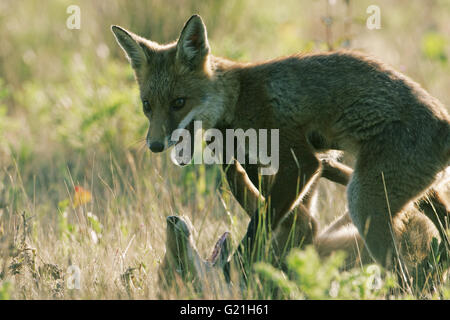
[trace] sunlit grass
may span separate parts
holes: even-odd
[[[267,0],[169,1],[80,1],[82,23],[80,31],[65,28],[66,8],[73,2],[63,0],[50,2],[1,0],[0,5],[0,153],[0,299],[68,299],[157,298],[161,296],[156,272],[164,256],[166,219],[168,215],[184,214],[190,217],[196,229],[195,240],[201,255],[207,257],[219,235],[230,230],[236,247],[246,229],[248,218],[222,183],[224,179],[218,167],[190,166],[180,168],[172,164],[168,154],[150,154],[143,143],[148,125],[141,111],[138,91],[131,69],[114,41],[109,25],[118,24],[156,41],[164,42],[176,39],[185,20],[193,13],[201,13],[206,23],[213,53],[242,61],[261,60],[303,51],[327,50],[327,41],[340,48],[350,38],[350,46],[373,54],[411,76],[445,104],[450,106],[450,66],[448,59],[450,53],[449,4],[445,1],[433,1],[433,5],[404,1],[378,1],[382,14],[382,30],[372,31],[365,28],[366,8],[371,1],[351,1],[350,32],[343,27],[349,13],[343,0],[328,8],[333,18],[332,39],[326,39],[323,18],[326,14],[326,0],[308,1],[292,0],[280,3]],[[383,273],[383,285],[379,291],[368,290],[363,283],[372,276],[365,268],[343,273],[339,271],[339,256],[321,264],[312,250],[292,252],[289,256],[290,273],[284,273],[270,265],[260,263],[246,293],[235,288],[228,296],[235,298],[340,298],[345,299],[388,298],[393,279]],[[344,187],[321,181],[316,210],[322,226],[344,212],[346,203]],[[167,298],[196,298],[196,293],[186,284],[183,288],[164,293]],[[73,275],[70,266],[80,267],[81,289],[69,289],[68,284]],[[449,282],[440,283],[433,298],[450,298]],[[394,298],[412,298],[396,290]],[[319,280],[312,269],[323,273]],[[208,298],[227,298],[212,295]]]

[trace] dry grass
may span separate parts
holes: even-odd
[[[351,20],[344,0],[329,6],[328,12],[333,18],[328,38],[322,19],[327,13],[327,2],[291,0],[282,4],[271,1],[165,1],[159,0],[140,2],[81,1],[82,29],[72,31],[65,28],[66,10],[71,1],[44,2],[3,0],[0,4],[0,159],[0,298],[23,299],[141,299],[156,299],[159,295],[156,272],[164,254],[166,216],[182,213],[190,217],[197,231],[195,239],[201,255],[207,256],[218,237],[225,231],[230,231],[235,242],[244,234],[248,219],[221,183],[223,179],[218,168],[201,166],[175,167],[165,155],[150,154],[143,145],[146,123],[140,109],[137,91],[131,72],[109,29],[110,24],[118,24],[157,41],[163,42],[175,39],[185,20],[193,13],[199,12],[206,22],[214,54],[241,60],[260,60],[301,51],[324,50],[331,45],[335,47],[350,46],[373,54],[411,76],[449,107],[450,65],[446,59],[450,54],[450,4],[446,1],[377,1],[382,11],[382,30],[371,31],[365,28],[366,8],[372,1],[351,1]],[[324,181],[320,187],[317,211],[323,225],[344,212],[346,203],[343,188]],[[73,203],[76,186],[81,186],[92,194],[92,199],[74,208]],[[68,290],[72,264],[81,270],[81,289]],[[253,288],[243,296],[237,291],[230,295],[234,298],[271,297],[261,293],[259,279]],[[187,289],[166,293],[168,298],[192,298],[196,295]],[[438,297],[449,297],[448,285],[441,284]]]

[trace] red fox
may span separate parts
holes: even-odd
[[[206,260],[201,257],[194,242],[193,235],[195,230],[188,217],[172,216],[167,217],[166,238],[166,248],[163,260],[158,270],[158,275],[161,292],[160,297],[165,298],[164,291],[177,285],[177,280],[192,284],[195,291],[206,296],[208,292],[221,295],[226,294],[227,287],[222,270],[223,266],[227,261],[229,255],[230,245],[229,233],[224,233],[219,239],[210,258]]]
[[[384,267],[403,262],[401,258],[396,259],[396,243],[392,228],[400,223],[402,211],[425,193],[435,180],[438,173],[449,165],[450,153],[450,117],[442,104],[409,78],[377,60],[360,53],[348,51],[295,55],[259,63],[240,63],[213,56],[210,52],[206,28],[200,16],[194,15],[186,23],[177,41],[164,45],[157,44],[116,26],[111,27],[118,42],[126,53],[135,72],[145,113],[150,123],[147,139],[148,146],[154,152],[162,152],[178,141],[171,141],[171,133],[179,128],[192,130],[192,121],[201,121],[204,128],[215,128],[224,131],[228,128],[255,129],[279,129],[279,169],[265,193],[267,201],[270,205],[264,221],[259,217],[260,212],[256,208],[240,248],[245,253],[255,248],[256,231],[262,221],[274,231],[289,212],[297,206],[320,175],[321,167],[317,154],[334,148],[356,156],[356,164],[347,189],[349,214],[372,257]],[[243,166],[251,181],[256,181],[259,164]]]

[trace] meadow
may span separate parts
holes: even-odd
[[[411,77],[450,109],[450,0],[409,1],[369,0],[291,0],[274,2],[269,0],[223,0],[75,1],[1,0],[0,6],[0,190],[0,299],[156,299],[162,296],[172,299],[209,298],[358,299],[450,299],[450,284],[448,280],[436,283],[434,292],[406,292],[400,289],[391,273],[380,270],[380,283],[373,286],[374,266],[364,266],[348,271],[341,271],[342,258],[338,255],[327,261],[320,261],[312,248],[293,252],[289,260],[292,278],[269,265],[259,265],[246,292],[235,290],[227,296],[200,296],[189,287],[163,292],[159,289],[157,271],[165,253],[166,217],[172,215],[188,215],[196,230],[194,238],[201,256],[208,257],[218,236],[229,230],[236,245],[245,232],[249,219],[233,198],[218,167],[205,165],[174,166],[168,153],[152,155],[144,143],[148,127],[131,67],[114,39],[109,26],[118,25],[160,43],[176,40],[185,21],[197,12],[205,21],[213,54],[241,61],[257,61],[302,52],[313,52],[348,48],[370,53]],[[315,211],[323,226],[346,211],[345,188],[327,181],[321,181]],[[381,15],[381,28],[370,30],[366,25],[369,5],[378,5]],[[74,3],[80,7],[80,29],[69,29],[67,8]],[[345,162],[351,165],[353,159],[345,157]],[[450,189],[445,194],[450,200]]]

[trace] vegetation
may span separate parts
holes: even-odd
[[[391,64],[417,81],[446,105],[450,107],[450,62],[450,2],[445,0],[413,1],[376,1],[381,10],[381,29],[366,29],[367,9],[374,1],[330,0],[291,0],[280,2],[265,0],[163,1],[77,1],[81,10],[81,30],[66,28],[67,8],[73,1],[1,0],[0,5],[0,215],[0,299],[98,299],[159,298],[157,271],[164,255],[166,220],[167,215],[183,214],[189,216],[197,231],[194,239],[201,254],[206,257],[217,239],[224,231],[230,231],[236,243],[244,234],[248,218],[229,193],[218,167],[192,165],[180,169],[171,162],[168,154],[150,154],[144,143],[147,126],[131,68],[113,38],[109,25],[117,24],[160,43],[176,39],[184,21],[194,13],[201,14],[207,25],[213,54],[243,61],[261,60],[289,54],[346,47],[368,52]],[[450,298],[450,282],[437,283],[433,293],[406,293],[399,289],[393,276],[371,265],[341,273],[342,256],[338,255],[321,262],[312,248],[294,251],[289,254],[287,274],[265,263],[257,264],[249,288],[244,292],[235,289],[229,296],[210,296],[206,298],[258,298],[359,299]],[[344,212],[346,203],[344,188],[322,180],[317,205],[317,214],[323,226]],[[167,297],[181,299],[198,297],[187,286],[185,290],[166,292]]]

